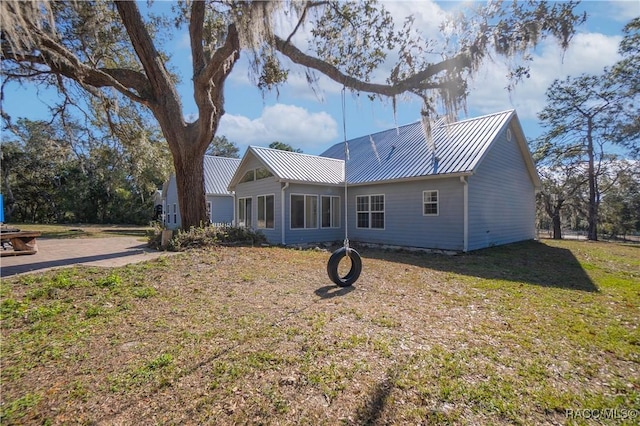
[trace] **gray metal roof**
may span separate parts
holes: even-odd
[[[227,188],[241,161],[240,159],[212,156],[204,156],[204,169],[205,191],[206,194],[222,195],[228,195],[232,194]]]
[[[315,183],[334,184],[339,184],[344,182],[344,161],[337,159],[273,149],[261,147],[252,146],[248,148],[270,171],[282,181]]]
[[[514,110],[502,112],[448,124],[441,123],[434,125],[432,130],[433,138],[436,148],[437,168],[435,168],[434,153],[432,146],[426,139],[420,122],[353,139],[348,141],[349,159],[346,166],[348,183],[353,184],[447,174],[466,173],[472,172],[484,156],[488,148],[498,134],[515,114]],[[344,143],[340,142],[329,148],[320,156],[338,159],[345,159]]]

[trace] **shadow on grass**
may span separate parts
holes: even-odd
[[[394,388],[393,384],[397,375],[397,371],[393,370],[390,370],[382,381],[378,382],[368,397],[365,397],[361,406],[356,410],[354,422],[351,424],[358,425],[373,425],[378,424],[389,403],[389,398],[391,393]]]
[[[359,251],[363,258],[377,259],[393,262],[398,262],[448,272],[487,279],[504,280],[548,287],[562,288],[592,292],[600,291],[586,273],[571,251],[563,248],[552,247],[536,241],[523,242],[480,250],[454,256],[428,253],[359,248]]]
[[[353,286],[345,287],[338,287],[334,285],[328,285],[330,286],[325,286],[318,289],[313,292],[322,299],[328,299],[345,295],[351,292],[355,289]]]
[[[28,272],[35,272],[40,270],[68,266],[85,264],[87,263],[121,258],[153,252],[144,245],[140,245],[126,250],[117,252],[93,255],[56,259],[8,266],[3,265],[0,269],[0,277],[7,277]]]

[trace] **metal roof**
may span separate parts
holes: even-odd
[[[270,171],[282,181],[333,184],[339,184],[344,182],[344,161],[337,159],[261,147],[251,146],[248,152],[252,152]]]
[[[425,136],[421,122],[414,123],[374,134],[348,140],[349,158],[346,165],[348,183],[353,184],[384,181],[446,174],[471,173],[479,163],[497,135],[515,114],[515,110],[511,110],[444,125],[443,121],[433,125],[432,131],[434,144],[429,143]],[[338,159],[345,159],[344,141],[329,148],[320,156]],[[436,148],[434,156],[433,144]]]
[[[241,161],[240,159],[214,156],[210,156],[206,155],[204,158],[204,169],[205,191],[206,194],[222,195],[230,195],[232,194],[227,188]]]

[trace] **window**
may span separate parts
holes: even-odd
[[[273,175],[266,167],[260,167],[256,169],[248,170],[245,174],[241,179],[239,183],[249,182],[253,181],[267,178],[273,176]]]
[[[372,195],[368,196],[356,196],[356,210],[357,222],[356,224],[357,228],[361,228],[384,229],[384,195]]]
[[[261,168],[256,169],[255,174],[255,179],[258,180],[266,178],[273,176],[273,174],[267,169],[263,167],[259,167]]]
[[[238,198],[238,227],[251,227],[252,221],[252,198]]]
[[[258,216],[257,227],[265,229],[274,229],[274,195],[263,195],[257,197],[258,212]]]
[[[177,204],[174,203],[173,206],[173,210],[174,224],[177,224]]]
[[[435,216],[439,215],[438,194],[438,190],[432,190],[428,191],[423,191],[423,216]]]
[[[209,201],[207,203],[207,215],[209,222],[212,222],[212,203],[213,202]]]
[[[291,194],[290,213],[290,226],[292,229],[311,228],[318,228],[318,197],[315,195],[295,195]]]
[[[239,183],[249,182],[250,181],[254,181],[255,179],[255,172],[252,168],[252,170],[247,171],[240,181]]]
[[[336,196],[321,196],[321,228],[340,228],[340,197]]]

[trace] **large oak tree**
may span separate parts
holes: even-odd
[[[289,74],[282,64],[296,64],[305,68],[311,82],[316,71],[353,91],[394,98],[407,92],[424,100],[423,117],[442,109],[450,113],[463,105],[467,92],[467,82],[483,61],[500,55],[509,58],[513,67],[506,86],[528,74],[529,51],[544,37],[554,36],[565,49],[577,26],[585,20],[585,15],[575,15],[575,2],[550,3],[539,1],[515,2],[492,2],[482,5],[468,6],[441,24],[441,37],[434,39],[421,34],[410,16],[398,27],[382,5],[372,1],[356,2],[326,1],[229,1],[217,0],[181,2],[174,4],[173,23],[188,27],[192,61],[192,74],[183,78],[192,81],[198,115],[194,122],[186,122],[176,84],[178,78],[168,70],[168,53],[160,51],[163,32],[156,27],[167,21],[141,12],[138,3],[129,1],[107,2],[25,2],[1,1],[3,71],[5,82],[18,79],[57,85],[64,95],[69,84],[77,84],[92,95],[114,104],[118,96],[147,107],[158,121],[173,156],[183,227],[197,226],[207,220],[203,184],[203,157],[215,134],[224,112],[225,82],[242,54],[248,54],[257,86],[267,91],[284,82]],[[371,81],[384,69],[390,70],[386,79]]]

